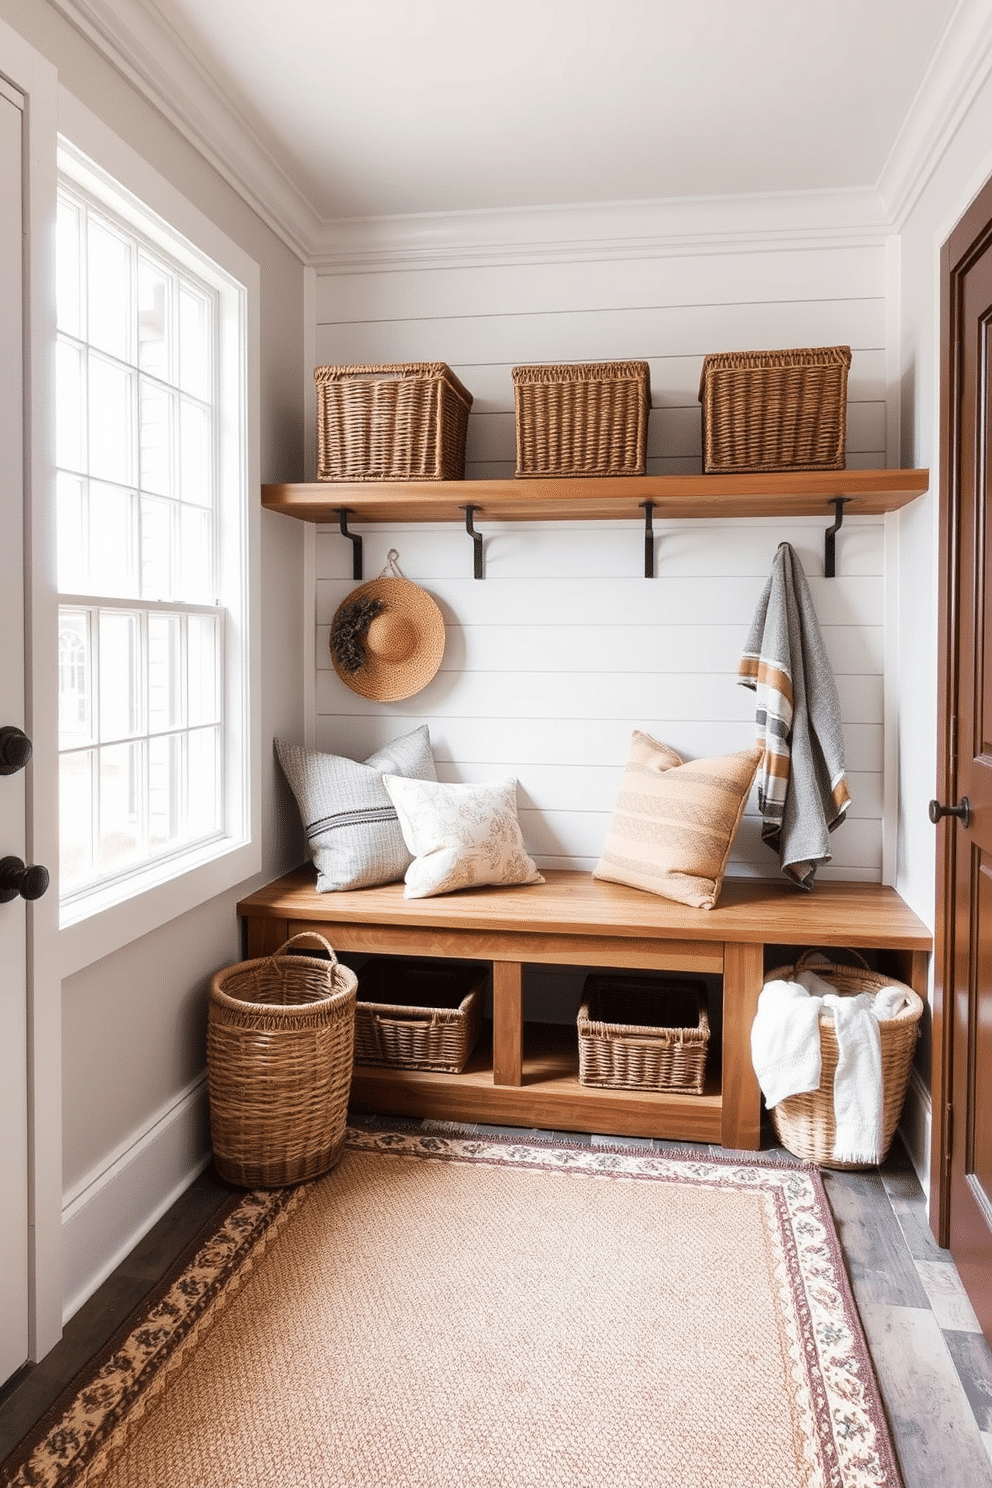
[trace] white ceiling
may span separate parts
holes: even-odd
[[[155,0],[156,7],[189,44],[239,113],[322,219],[592,202],[875,187],[957,0]]]

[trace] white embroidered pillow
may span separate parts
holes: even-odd
[[[525,847],[518,822],[516,804],[516,781],[512,778],[479,785],[430,782],[385,774],[382,781],[395,806],[405,843],[413,859],[405,874],[405,898],[431,897],[471,886],[544,883]]]
[[[644,889],[695,907],[712,909],[719,897],[725,866],[763,751],[761,746],[721,757],[685,762],[671,749],[636,729],[600,861],[592,876]]]

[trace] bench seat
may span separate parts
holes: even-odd
[[[356,1066],[352,1087],[352,1109],[385,1114],[717,1143],[732,1149],[755,1150],[760,1146],[761,1098],[750,1060],[750,1032],[765,969],[790,958],[780,952],[808,946],[876,951],[885,970],[926,997],[930,931],[893,889],[884,885],[823,881],[809,894],[782,880],[726,879],[714,910],[696,909],[576,871],[544,870],[545,884],[473,889],[426,899],[405,899],[402,884],[318,895],[309,864],[263,887],[239,902],[249,958],[270,954],[301,929],[318,930],[340,952],[469,959],[491,963],[493,976],[493,1032],[461,1074]],[[722,1046],[703,1094],[604,1089],[580,1084],[574,1030],[523,1024],[523,968],[540,964],[681,972],[723,977]]]

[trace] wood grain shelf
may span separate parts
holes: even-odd
[[[643,502],[654,503],[654,519],[827,515],[835,498],[845,498],[845,515],[877,515],[901,508],[927,491],[930,473],[924,469],[873,469],[755,474],[541,479],[512,479],[436,482],[330,482],[262,485],[263,507],[315,523],[335,523],[344,507],[353,521],[371,523],[430,522],[463,522],[465,505],[475,507],[475,521],[644,519]]]

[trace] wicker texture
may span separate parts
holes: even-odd
[[[212,1139],[216,1166],[223,1179],[247,1187],[272,1187],[304,1181],[328,1170],[337,1162],[343,1148],[352,1070],[357,976],[338,963],[329,943],[316,933],[305,932],[291,938],[272,956],[239,963],[215,974],[211,981],[208,1020],[208,1082]],[[305,943],[322,948],[329,958],[290,951]]]
[[[880,1150],[873,1164],[840,1162],[832,1157],[836,1132],[832,1086],[839,1056],[833,1016],[828,1013],[820,1017],[821,1079],[816,1091],[793,1095],[778,1103],[771,1111],[772,1124],[783,1146],[796,1156],[831,1169],[854,1170],[884,1162],[902,1114],[923,1008],[922,999],[907,985],[863,967],[816,961],[808,966],[818,977],[831,984],[840,996],[872,995],[885,987],[899,987],[905,992],[910,1004],[894,1018],[879,1021],[882,1075],[883,1120]],[[804,953],[793,966],[780,967],[766,974],[765,980],[793,980],[801,972],[811,953]]]
[[[513,368],[516,432],[516,474],[518,478],[643,475],[646,469],[647,426],[650,408],[649,367],[645,361],[582,364],[519,366]]]
[[[667,1090],[703,1094],[709,1032],[706,983],[700,979],[673,980],[596,974],[587,978],[583,1003],[578,1014],[579,1054],[579,1080],[584,1085],[637,1090]],[[671,1026],[657,1026],[662,1014],[668,1018]]]
[[[762,352],[723,353],[704,357],[699,394],[702,407],[703,473],[755,472],[783,470],[844,469],[846,457],[846,400],[851,351],[847,345]]]
[[[461,1073],[474,1048],[481,1026],[484,996],[484,975],[476,970],[426,967],[416,962],[372,961],[361,967],[355,1025],[355,1063]]]
[[[445,363],[417,363],[316,367],[314,374],[317,395],[318,481],[458,480],[463,479],[468,416],[474,398]]]

